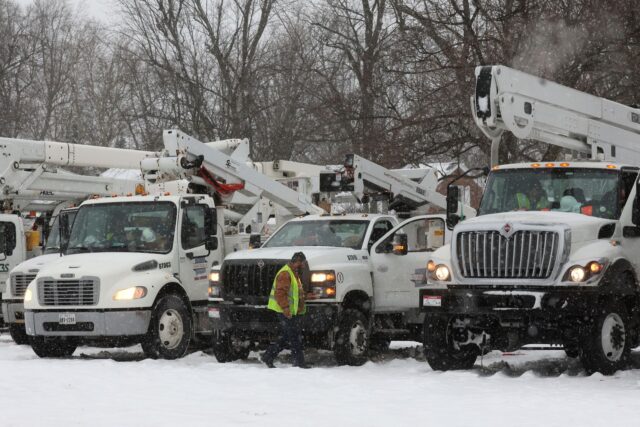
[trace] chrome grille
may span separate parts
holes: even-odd
[[[11,288],[12,296],[19,298],[24,297],[26,289],[31,281],[35,279],[37,273],[29,274],[20,273],[16,273],[11,276]]]
[[[522,279],[544,279],[550,277],[555,266],[559,245],[559,236],[557,232],[551,231],[539,231],[521,230],[516,232],[508,239],[497,231],[483,231],[459,232],[456,238],[456,244],[457,260],[460,271],[465,278],[499,278]]]
[[[96,305],[98,301],[99,289],[97,281],[93,279],[66,280],[40,279],[38,283],[38,296],[41,305],[48,306]]]

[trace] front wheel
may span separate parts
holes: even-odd
[[[424,340],[425,354],[427,361],[432,369],[437,371],[458,370],[464,370],[471,369],[474,365],[480,350],[475,345],[468,345],[459,349],[454,348],[451,337],[452,330],[449,326],[447,319],[441,318],[434,318],[426,317],[424,327]]]
[[[21,345],[29,344],[29,339],[26,333],[25,324],[9,324],[9,332],[11,337],[16,344]]]
[[[367,318],[361,311],[353,309],[348,309],[342,314],[336,335],[336,340],[334,352],[338,364],[342,365],[361,366],[368,360],[369,344],[369,331]]]
[[[73,354],[77,347],[77,342],[72,338],[35,336],[37,337],[29,337],[29,343],[36,355],[42,358],[58,358],[69,357]]]
[[[631,334],[629,317],[625,308],[622,304],[611,302],[602,306],[595,318],[591,333],[583,338],[581,358],[585,370],[589,373],[599,372],[605,375],[611,375],[626,366],[628,362],[631,348]]]
[[[143,350],[148,357],[152,358],[175,359],[183,357],[187,352],[191,338],[192,328],[191,318],[189,309],[183,299],[176,295],[167,295],[160,298],[156,303],[153,309],[149,329],[142,343]]]
[[[232,333],[226,333],[221,332],[213,334],[212,349],[214,355],[219,363],[223,363],[246,359],[249,355],[249,347],[240,342]]]

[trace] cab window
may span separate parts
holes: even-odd
[[[381,238],[389,231],[393,228],[393,224],[388,220],[378,220],[374,225],[373,229],[370,236],[368,244],[368,248],[372,248],[370,247]]]
[[[424,218],[412,221],[399,228],[382,243],[377,248],[377,252],[382,252],[385,247],[390,247],[396,233],[407,234],[408,252],[422,252],[433,251],[444,245],[445,241],[445,223],[443,219],[437,218]]]
[[[181,240],[183,249],[191,249],[203,245],[206,239],[205,224],[205,211],[206,207],[203,205],[198,204],[194,205],[188,205],[183,210]]]

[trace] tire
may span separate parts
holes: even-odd
[[[153,309],[148,332],[142,342],[142,347],[145,354],[149,357],[154,359],[159,358],[172,360],[183,357],[187,352],[191,338],[192,332],[192,321],[189,308],[180,296],[170,294],[162,297],[157,301]]]
[[[369,346],[369,337],[370,333],[367,319],[363,313],[355,309],[347,309],[341,316],[336,334],[336,340],[334,352],[337,363],[340,365],[361,366],[368,360]]]
[[[77,347],[77,341],[71,338],[53,337],[49,337],[35,336],[37,337],[28,336],[29,343],[36,355],[42,358],[60,358],[69,357],[73,354]]]
[[[476,346],[469,346],[459,350],[454,348],[448,337],[450,332],[449,327],[449,320],[442,318],[430,318],[425,318],[424,333],[424,342],[425,356],[431,368],[436,371],[459,370],[467,370],[473,368],[480,351]]]
[[[629,361],[632,337],[630,319],[626,309],[623,304],[615,302],[608,302],[599,309],[594,321],[591,332],[583,338],[581,358],[584,367],[588,374],[599,372],[604,375],[612,375],[617,371],[626,367]]]
[[[215,333],[212,342],[212,350],[214,355],[219,363],[225,363],[237,360],[244,360],[248,358],[250,351],[248,347],[239,347],[238,345],[234,345],[234,338],[232,333]]]
[[[29,338],[26,333],[25,324],[9,324],[9,332],[11,337],[16,344],[20,345],[24,345],[29,344]]]

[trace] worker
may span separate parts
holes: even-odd
[[[539,181],[536,178],[531,184],[526,192],[520,191],[516,193],[517,210],[539,210],[548,209],[550,206],[546,192],[542,187]]]
[[[279,270],[274,280],[268,303],[268,309],[276,312],[280,326],[280,337],[273,343],[260,358],[269,368],[274,368],[275,359],[288,343],[291,350],[293,365],[302,368],[309,368],[305,363],[302,338],[301,320],[306,311],[305,302],[305,292],[301,276],[301,272],[306,262],[306,256],[301,252],[296,252],[288,263]]]

